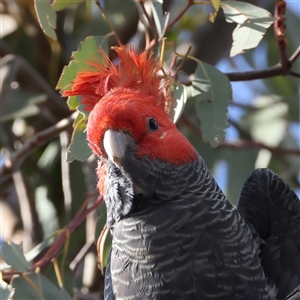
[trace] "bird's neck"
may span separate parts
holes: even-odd
[[[180,166],[175,167],[161,161],[151,161],[148,159],[124,164],[124,168],[117,167],[114,163],[109,160],[106,161],[106,174],[104,199],[107,207],[107,222],[110,226],[131,213],[146,206],[150,203],[182,202],[201,202],[206,207],[229,205],[224,195],[210,173],[200,155],[199,160]],[[136,193],[137,190],[143,192],[138,195]]]

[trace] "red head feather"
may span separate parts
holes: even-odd
[[[185,163],[193,159],[197,159],[197,155],[194,149],[187,139],[180,134],[175,125],[167,114],[173,101],[170,89],[170,82],[162,71],[162,67],[158,59],[153,57],[153,52],[138,52],[129,47],[114,47],[117,57],[111,61],[102,48],[99,50],[105,60],[104,64],[93,61],[87,62],[89,70],[79,72],[70,90],[62,92],[64,96],[81,95],[86,111],[91,111],[87,125],[87,136],[90,146],[95,154],[99,156],[106,156],[102,143],[106,130],[111,129],[125,131],[133,135],[139,146],[139,154],[148,156],[153,159],[159,158],[177,165]],[[147,135],[147,121],[148,117],[155,117],[161,128],[156,132]]]
[[[153,57],[153,52],[149,52],[145,51],[139,52],[128,46],[115,47],[116,58],[111,61],[105,52],[102,48],[98,49],[105,60],[104,64],[94,61],[88,61],[89,70],[79,72],[76,78],[72,84],[71,90],[67,90],[63,92],[63,96],[71,96],[78,95],[82,96],[82,102],[85,106],[85,111],[91,111],[103,96],[117,88],[131,89],[138,92],[145,97],[150,97],[154,100],[156,104],[166,109],[171,105],[172,101],[169,89],[169,81],[163,74],[161,65],[158,59]]]

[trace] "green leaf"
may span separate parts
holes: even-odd
[[[212,22],[214,22],[218,12],[221,5],[221,0],[212,0],[210,1],[213,7],[213,12],[211,12],[209,19]]]
[[[246,2],[234,1],[222,1],[221,6],[224,12],[227,22],[234,22],[238,24],[242,24],[249,19],[261,19],[266,18],[266,20],[273,21],[275,20],[275,18],[271,16],[270,12],[264,9],[254,5]]]
[[[234,22],[238,24],[233,33],[233,44],[231,49],[230,56],[234,56],[238,54],[243,53],[245,50],[253,48],[257,46],[263,37],[267,30],[275,20],[267,10],[258,7],[246,2],[232,1],[224,1],[220,3],[226,18],[226,21],[231,23]]]
[[[0,292],[1,300],[7,300],[12,299],[12,298],[14,294],[14,289],[13,291],[12,286],[8,285],[5,281],[1,280],[0,281]]]
[[[169,107],[168,108],[168,112],[167,110],[168,115],[172,118],[173,122],[176,123],[180,117],[184,110],[187,99],[187,95],[186,88],[185,86],[180,84],[174,83],[173,86],[173,98],[176,102],[177,103]]]
[[[55,32],[54,29],[56,29],[56,15],[55,11],[51,5],[49,0],[34,0],[34,5],[37,16],[41,27],[45,34],[52,38],[52,39],[57,40],[57,37]]]
[[[59,11],[67,8],[75,4],[77,4],[82,2],[85,0],[54,0],[52,4],[52,5],[55,10],[55,11]]]
[[[79,97],[77,96],[71,96],[69,97],[68,98],[67,103],[70,110],[76,110],[76,109],[80,104]]]
[[[98,267],[103,271],[103,270],[107,264],[107,261],[109,253],[111,248],[112,242],[112,238],[110,232],[107,232],[106,236],[104,236],[101,242],[101,245],[99,245],[99,240],[98,240],[106,223],[106,207],[104,203],[102,203],[99,208],[100,216],[97,222],[96,226],[95,235],[95,239],[97,241],[97,246],[101,247],[101,249],[97,248],[98,253],[101,257],[101,262],[102,262],[101,266]]]
[[[50,239],[54,236],[54,235],[45,239],[40,243],[28,252],[24,254],[26,260],[29,261],[30,261],[37,257],[47,246],[51,245]],[[0,265],[0,271],[6,270],[11,268],[10,264],[2,263]]]
[[[230,56],[232,57],[238,54],[244,53],[245,51],[246,50],[251,49],[256,47],[262,39],[265,33],[266,33],[266,30],[273,22],[274,21],[262,23],[259,23],[253,20],[249,20],[246,24],[242,25],[237,25],[233,32],[233,44],[230,52]]]
[[[50,241],[52,237],[47,237],[49,238],[45,238],[42,242],[37,245],[32,249],[25,254],[26,259],[29,261],[30,261],[37,257],[45,248],[53,243],[53,242]]]
[[[45,94],[36,94],[30,93],[26,91],[19,87],[9,90],[7,101],[2,102],[2,112],[0,116],[0,122],[4,122],[18,118],[24,118],[36,115],[41,111],[36,104],[42,103],[42,102],[46,101],[47,97]]]
[[[83,113],[79,113],[74,123],[74,128],[71,140],[71,142],[68,149],[67,158],[67,162],[71,162],[75,159],[79,161],[84,162],[92,153],[90,148],[89,147],[87,142],[86,131],[85,132],[87,118],[86,117]]]
[[[31,266],[30,264],[26,259],[24,255],[20,246],[10,241],[6,241],[8,242],[3,242],[1,250],[2,255],[5,262],[10,265],[16,270],[21,272],[25,272],[32,267]]]
[[[39,273],[32,273],[28,275],[27,274],[26,279],[20,276],[12,279],[12,285],[15,289],[14,300],[20,300],[29,299],[33,300],[37,299],[38,300],[43,299],[48,300],[59,299],[70,300],[72,299],[64,289],[60,289],[50,281],[43,275]]]
[[[76,76],[79,71],[85,70],[89,70],[91,67],[87,63],[87,61],[94,60],[100,62],[105,61],[98,50],[100,46],[108,53],[108,35],[105,36],[94,36],[88,37],[83,41],[79,44],[78,50],[72,53],[73,60],[69,64],[69,65],[64,67],[63,71],[57,84],[56,89],[66,90],[71,88],[71,85]]]
[[[163,6],[163,1],[161,0],[153,0],[152,3],[152,10],[154,21],[157,31],[159,38],[159,39],[163,38],[165,31],[166,27],[169,17],[168,19],[167,14],[164,14],[162,4]]]
[[[202,133],[202,137],[204,141],[209,142],[212,147],[216,147],[221,144],[225,137],[225,130],[228,126],[227,118],[229,102],[232,100],[232,91],[230,82],[227,76],[212,66],[193,58],[192,59],[196,61],[198,65],[194,77],[192,84],[192,95],[195,99],[196,112],[200,120],[201,125],[200,126]]]

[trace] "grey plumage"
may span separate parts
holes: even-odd
[[[249,180],[245,183],[238,206],[241,214],[229,203],[201,159],[179,167],[175,167],[159,160],[151,161],[146,158],[137,158],[130,149],[121,164],[124,168],[116,178],[114,168],[119,168],[113,163],[108,161],[109,168],[114,174],[107,183],[109,187],[115,186],[115,182],[126,182],[117,177],[126,174],[132,183],[118,186],[118,191],[108,188],[105,201],[111,205],[129,189],[135,184],[145,192],[140,195],[132,195],[131,212],[112,222],[111,230],[113,235],[113,242],[109,266],[107,266],[105,299],[272,299],[276,292],[268,283],[263,270],[264,264],[260,262],[259,252],[262,248],[258,242],[263,239],[259,231],[247,216],[247,198],[247,191],[249,187]],[[273,227],[269,216],[258,214],[259,223]],[[293,200],[295,206],[292,211],[299,209],[299,201],[296,196]],[[261,171],[269,178],[272,171]],[[298,221],[297,212],[293,212],[296,223]],[[282,288],[283,293],[290,290]]]
[[[294,191],[276,174],[268,169],[259,169],[252,172],[246,181],[242,189],[237,208],[239,212],[251,229],[254,235],[260,239],[260,250],[261,264],[270,284],[274,284],[278,290],[277,295],[277,299],[282,299],[295,289],[300,283],[300,202]]]

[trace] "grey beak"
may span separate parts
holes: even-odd
[[[118,165],[121,165],[122,158],[124,157],[126,149],[129,145],[133,146],[135,145],[135,141],[132,137],[125,133],[120,131],[115,131],[111,129],[108,129],[105,133],[104,135],[103,144],[105,150],[109,158]]]

